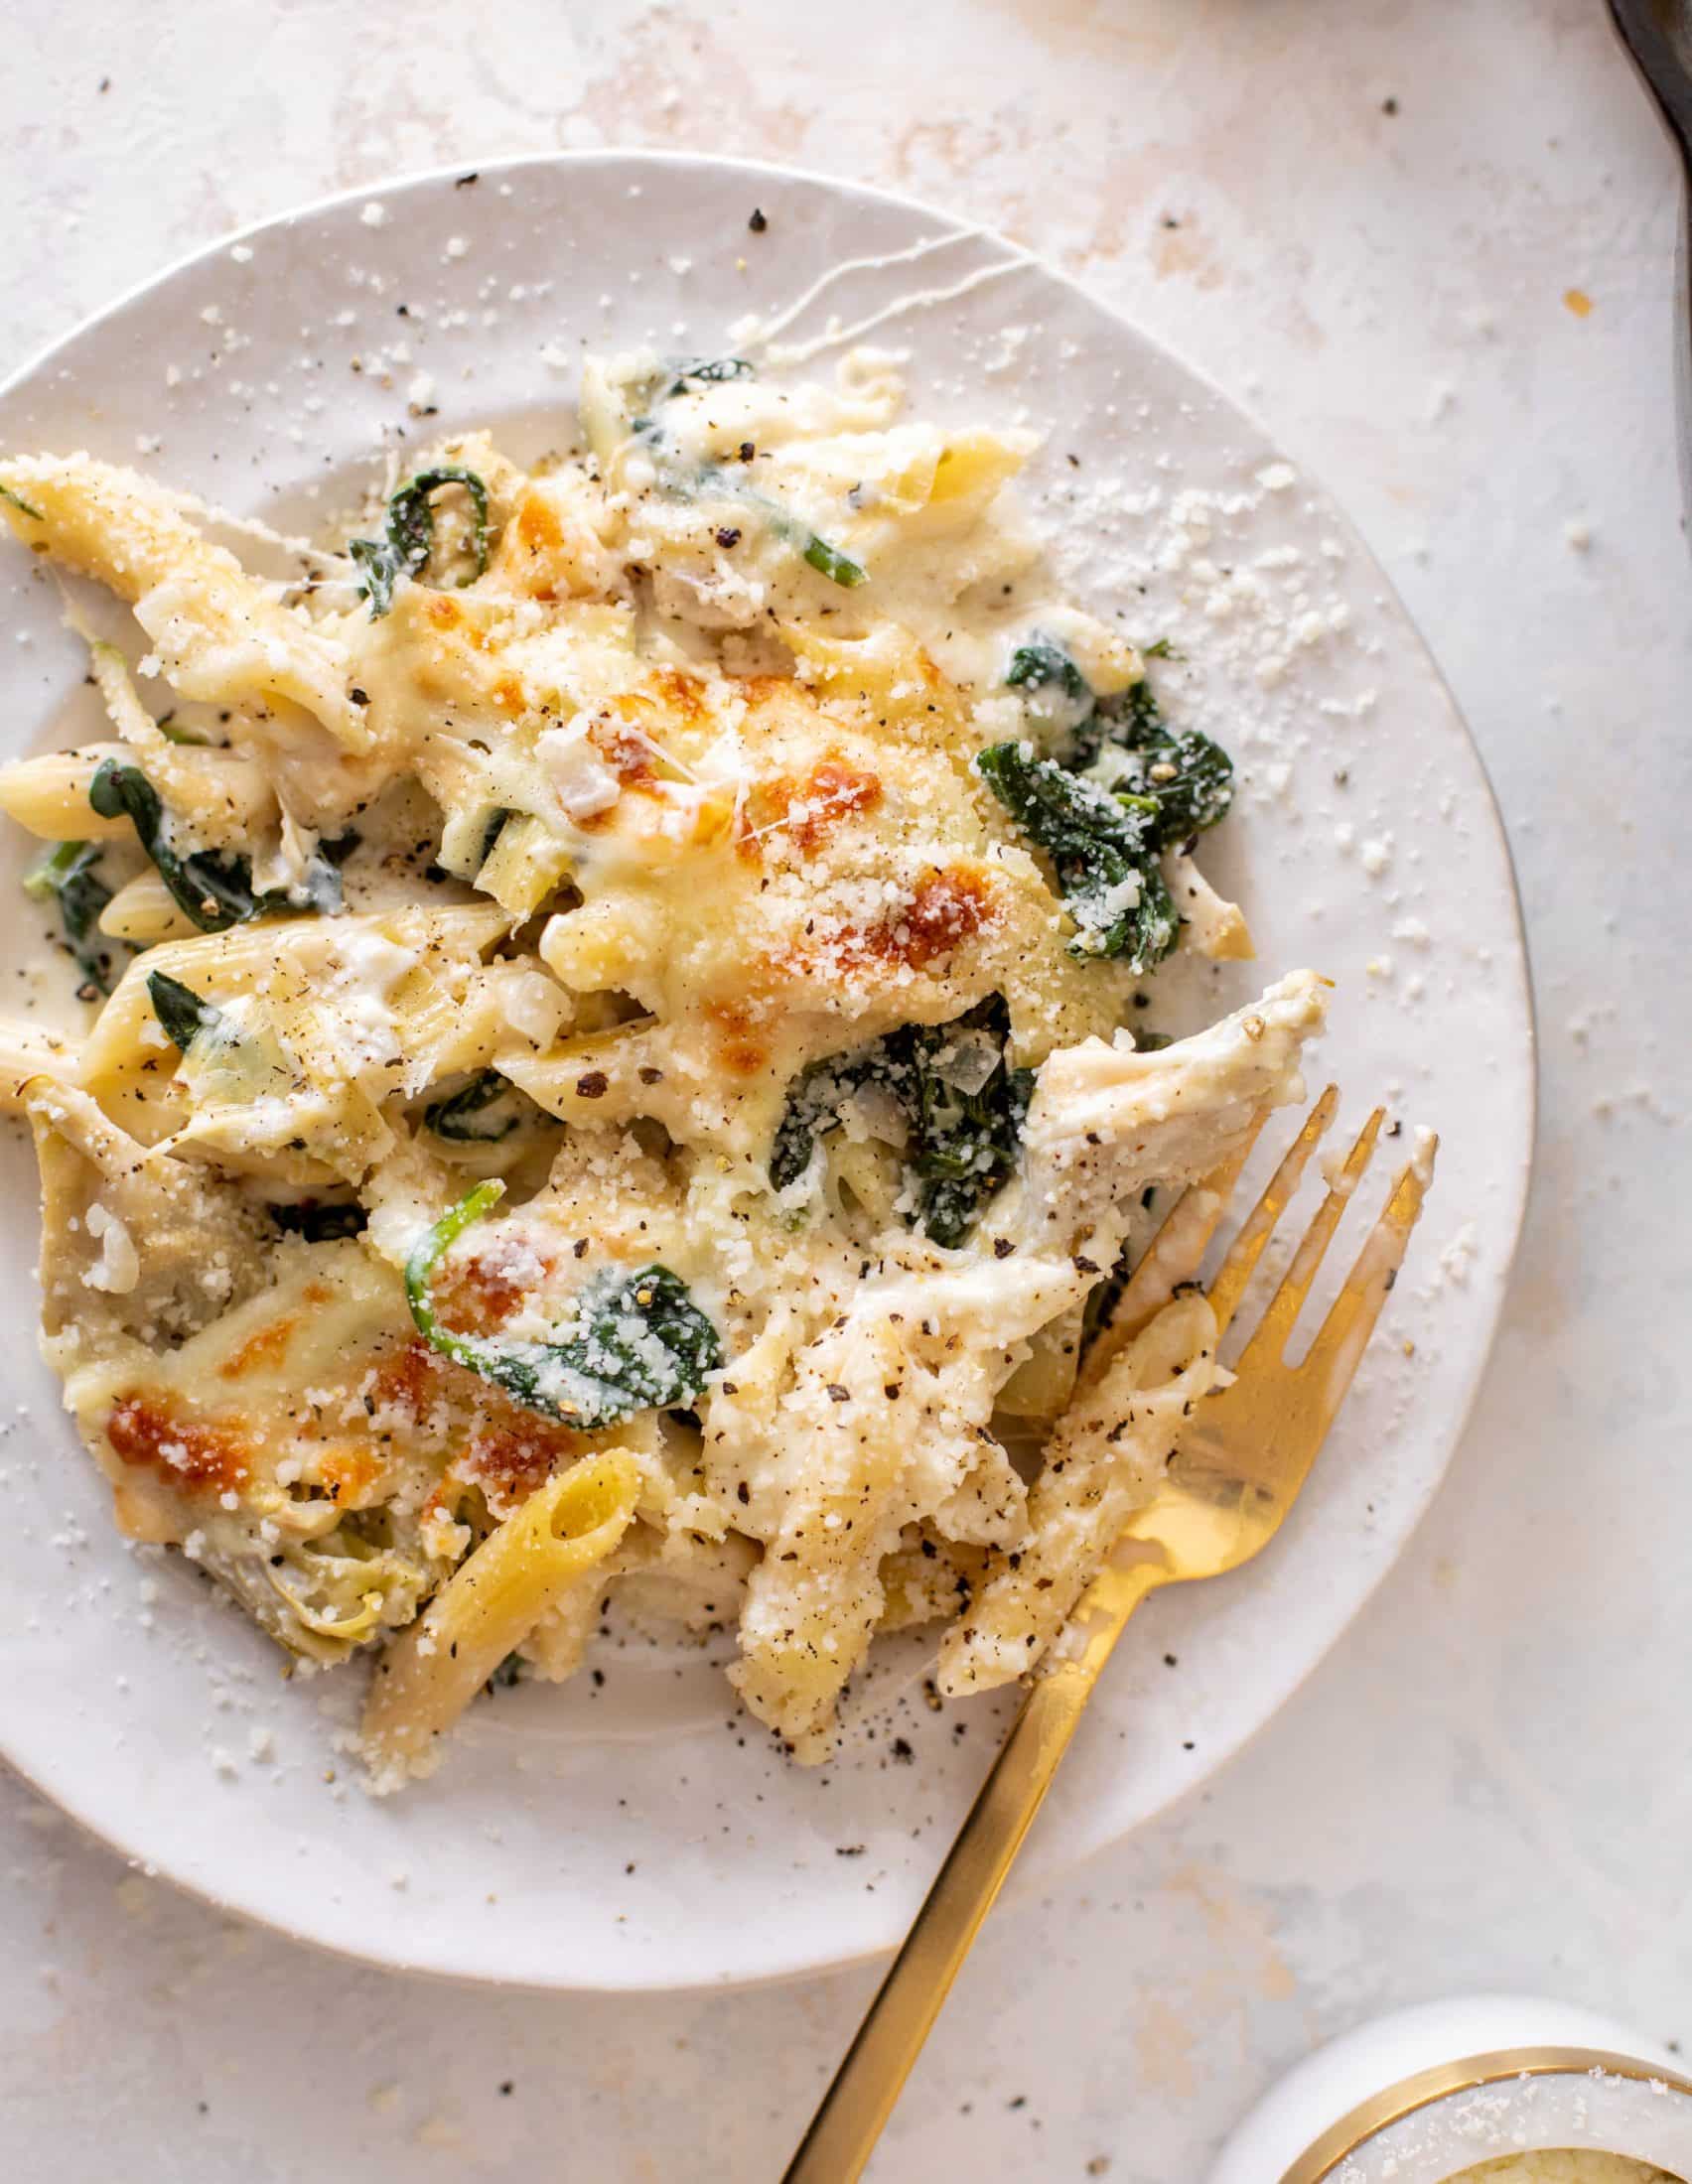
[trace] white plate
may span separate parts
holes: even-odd
[[[1169,704],[1233,750],[1246,786],[1207,863],[1247,903],[1266,976],[1308,961],[1340,979],[1323,1071],[1444,1134],[1439,1185],[1367,1376],[1276,1549],[1234,1579],[1158,1599],[1129,1636],[1020,1867],[1025,1887],[1110,1841],[1200,1780],[1272,1714],[1343,1629],[1396,1556],[1446,1468],[1491,1337],[1523,1202],[1532,1131],[1532,1039],[1526,968],[1506,851],[1479,758],[1422,642],[1347,523],[1233,405],[1160,347],[1010,246],[903,201],[812,177],[689,158],[593,153],[428,178],[315,207],[189,260],[79,331],[0,395],[0,445],[135,461],[237,511],[309,525],[325,478],[337,497],[388,435],[493,422],[528,452],[567,436],[579,353],[609,344],[718,353],[742,314],[786,306],[845,265],[795,322],[795,337],[883,316],[874,339],[909,347],[914,399],[934,415],[1031,421],[1052,434],[1031,481],[1075,586],[1144,641],[1168,634],[1186,658],[1160,670]],[[841,1760],[822,1772],[783,1763],[699,1657],[609,1640],[595,1660],[605,1683],[519,1690],[481,1706],[435,1782],[399,1800],[368,1801],[331,1741],[357,1675],[281,1685],[276,1653],[178,1560],[129,1555],[33,1346],[34,1165],[23,1147],[0,1146],[13,1214],[0,1253],[13,1300],[6,1341],[20,1412],[0,1445],[9,1494],[0,1543],[0,1744],[44,1791],[134,1858],[216,1901],[313,1941],[388,1964],[480,1979],[582,1987],[675,1986],[796,1974],[887,1948],[908,1921],[992,1746],[1002,1705],[931,1712],[909,1650],[875,1678]],[[82,673],[48,582],[0,554],[8,748],[39,743]],[[10,903],[27,849],[7,829],[0,898]]]

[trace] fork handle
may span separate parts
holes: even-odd
[[[865,2165],[947,1994],[1046,1795],[1105,1662],[1133,1610],[1169,1573],[1160,1562],[1146,1561],[1123,1567],[1108,1566],[1087,1591],[1072,1627],[1080,1641],[1075,1657],[1058,1663],[1032,1686],[940,1870],[785,2174],[781,2184],[854,2184]]]

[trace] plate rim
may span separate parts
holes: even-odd
[[[1515,949],[1512,984],[1524,1023],[1524,1127],[1496,1229],[1502,1251],[1479,1313],[1485,1326],[1466,1383],[1448,1412],[1442,1451],[1392,1547],[1260,1720],[1217,1743],[1200,1772],[1159,1794],[1131,1823],[1087,1832],[1038,1870],[1014,1867],[1002,1899],[1012,1905],[1059,1881],[1203,1790],[1266,1731],[1336,1649],[1398,1565],[1425,1522],[1473,1420],[1510,1295],[1538,1155],[1540,1119],[1540,1042],[1532,955],[1516,862],[1485,756],[1423,628],[1341,499],[1248,402],[1087,284],[1000,230],[905,192],[785,162],[677,148],[613,144],[439,163],[330,191],[224,231],[164,262],[35,350],[0,381],[0,404],[101,326],[185,273],[227,255],[234,246],[359,203],[418,193],[473,173],[481,180],[548,170],[629,164],[760,177],[882,205],[932,222],[945,241],[971,239],[991,244],[1067,291],[1173,365],[1271,448],[1289,455],[1324,498],[1325,514],[1377,583],[1387,608],[1408,631],[1467,744],[1484,791],[1480,807],[1502,863]],[[587,1979],[565,1965],[557,1979],[502,1972],[488,1966],[427,1962],[334,1938],[235,1900],[212,1881],[172,1872],[120,1842],[99,1821],[50,1787],[0,1740],[0,1763],[114,1856],[223,1915],[239,1918],[328,1959],[457,1986],[502,1987],[521,1992],[638,1994],[727,1991],[786,1983],[858,1968],[890,1956],[903,1936],[799,1962],[715,1974],[618,1977],[609,1965]]]

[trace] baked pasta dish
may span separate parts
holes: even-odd
[[[434,446],[284,578],[250,572],[199,502],[78,454],[0,462],[0,507],[23,548],[132,609],[134,643],[88,642],[109,734],[0,771],[0,807],[48,846],[26,883],[84,1006],[79,1033],[24,1017],[0,1027],[0,1086],[33,1127],[42,1176],[45,1349],[129,1539],[179,1547],[302,1662],[374,1657],[362,1738],[379,1780],[427,1771],[448,1726],[491,1679],[572,1674],[610,1597],[739,1638],[730,1676],[745,1706],[805,1760],[830,1751],[840,1696],[879,1630],[935,1623],[942,1692],[992,1688],[1038,1665],[1217,1369],[1204,1298],[1180,1295],[1101,1367],[1093,1351],[1144,1194],[1199,1178],[1236,1148],[1262,1105],[1298,1096],[1301,1043],[1321,1025],[1325,982],[1295,971],[1237,1014],[1176,1043],[1135,1033],[1157,966],[1178,949],[1248,956],[1246,924],[1195,862],[1234,787],[1226,751],[1166,707],[1128,635],[1057,598],[1012,484],[1034,438],[911,421],[893,364],[859,351],[828,385],[782,381],[738,358],[590,360],[573,447],[522,470],[480,432]]]

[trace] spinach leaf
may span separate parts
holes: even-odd
[[[107,757],[98,767],[89,785],[89,805],[103,818],[129,817],[140,842],[177,904],[201,931],[215,932],[262,915],[314,911],[333,913],[342,908],[343,892],[339,867],[355,847],[358,838],[352,831],[331,842],[320,843],[306,867],[302,901],[285,888],[254,892],[249,859],[237,854],[199,851],[180,856],[171,844],[169,815],[157,791],[141,768]]]
[[[363,574],[357,589],[358,596],[368,602],[371,620],[383,617],[391,612],[395,586],[404,571],[396,552],[388,541],[353,538],[348,544],[348,555]]]
[[[475,571],[469,582],[484,574],[488,565],[490,522],[487,484],[478,474],[462,466],[438,466],[416,476],[395,491],[388,504],[388,539],[402,557],[408,575],[426,566],[433,545],[434,511],[430,495],[449,484],[463,486],[473,504]]]
[[[802,1178],[819,1136],[838,1122],[840,1105],[865,1083],[881,1084],[898,1100],[911,1132],[906,1176],[916,1202],[918,1223],[931,1240],[950,1247],[961,1243],[988,1201],[1010,1177],[1020,1151],[1022,1129],[1035,1083],[1034,1072],[1008,1066],[1009,1013],[1001,996],[993,996],[953,1022],[939,1026],[906,1025],[857,1052],[832,1057],[807,1067],[791,1093],[776,1133],[770,1165],[771,1181],[779,1191]]]
[[[932,1241],[949,1247],[961,1244],[985,1205],[1012,1175],[1019,1155],[1024,1124],[1036,1082],[1033,1070],[1009,1068],[1006,1056],[1010,1018],[1002,997],[994,996],[949,1025],[909,1027],[916,1101],[916,1151],[911,1166],[918,1184],[921,1226]]]
[[[140,842],[175,900],[201,931],[218,931],[257,914],[248,860],[207,852],[180,857],[170,845],[168,820],[162,799],[141,768],[107,757],[98,767],[89,786],[89,803],[97,814],[108,819],[128,814]]]
[[[17,508],[27,516],[36,521],[46,521],[44,513],[7,485],[0,484],[0,499]]]
[[[776,500],[747,483],[742,476],[717,462],[690,466],[680,459],[669,434],[649,416],[633,420],[632,435],[644,444],[651,456],[660,490],[680,500],[715,495],[738,502],[757,513],[775,535],[795,548],[806,563],[834,583],[850,590],[868,582],[868,572],[847,554],[811,530]]]
[[[733,355],[715,358],[676,359],[671,366],[672,382],[665,391],[668,397],[684,392],[689,382],[701,384],[720,383],[756,376],[756,367],[749,360]]]
[[[1067,771],[1092,775],[1106,789],[1154,799],[1159,807],[1158,848],[1170,847],[1216,823],[1228,810],[1233,792],[1231,761],[1218,745],[1196,730],[1176,730],[1169,725],[1149,680],[1143,678],[1123,692],[1098,700],[1070,656],[1052,640],[1037,635],[1013,653],[1006,686],[1035,691],[1053,687],[1083,710],[1049,752]],[[1146,650],[1144,657],[1173,657],[1166,638]]]
[[[424,1112],[424,1126],[448,1142],[493,1144],[501,1142],[521,1125],[524,1107],[532,1107],[517,1088],[492,1068],[474,1078],[458,1092],[429,1105]],[[503,1106],[504,1113],[489,1115],[487,1110]]]
[[[1071,773],[1092,773],[1107,751],[1114,751],[1125,739],[1135,733],[1144,709],[1155,717],[1158,708],[1145,680],[1110,700],[1097,700],[1088,686],[1085,704],[1050,745],[1049,754]]]
[[[1124,957],[1139,975],[1165,958],[1175,947],[1179,920],[1158,866],[1158,806],[1153,798],[1111,794],[1088,778],[1069,773],[1057,761],[1036,756],[1031,744],[1006,742],[980,751],[975,768],[1024,833],[1053,860],[1066,908],[1079,928],[1068,948],[1077,957]]]
[[[878,1082],[888,1086],[905,1107],[903,1071],[892,1050],[892,1039],[883,1039],[861,1050],[829,1057],[806,1067],[789,1093],[775,1139],[769,1168],[772,1185],[779,1192],[798,1182],[808,1169],[819,1132],[827,1128],[847,1098],[864,1083]]]
[[[148,974],[147,984],[155,1015],[170,1040],[185,1054],[197,1036],[210,1033],[225,1043],[234,1043],[237,1035],[222,1012],[181,983],[161,971]]]
[[[272,1203],[266,1208],[277,1229],[284,1234],[298,1235],[308,1242],[335,1240],[359,1234],[367,1226],[367,1215],[363,1207],[354,1202],[304,1200],[290,1203]]]
[[[1098,718],[1110,720],[1112,735],[1088,770],[1113,791],[1151,800],[1159,807],[1156,829],[1159,848],[1175,847],[1217,823],[1230,808],[1234,791],[1232,761],[1217,744],[1198,731],[1172,729],[1152,699],[1112,719],[1101,706]]]
[[[395,589],[401,578],[416,578],[426,568],[433,546],[435,516],[430,494],[453,483],[466,489],[473,506],[475,569],[463,583],[473,583],[488,567],[490,526],[488,489],[480,475],[462,466],[439,466],[414,476],[397,489],[388,501],[384,536],[380,540],[354,539],[349,542],[348,553],[364,575],[358,592],[369,602],[371,620],[383,617],[391,611]]]
[[[1006,684],[1032,691],[1055,690],[1079,711],[1050,743],[1051,756],[1040,755],[1029,743],[995,745],[977,755],[976,768],[1024,833],[1054,861],[1066,907],[1080,927],[1070,951],[1082,956],[1127,957],[1136,974],[1148,970],[1172,952],[1180,925],[1158,865],[1162,854],[1216,823],[1228,809],[1233,795],[1232,762],[1216,744],[1197,731],[1171,728],[1147,679],[1105,699],[1096,699],[1072,659],[1052,641],[1037,636],[1014,653]]]
[[[693,1303],[687,1288],[670,1270],[655,1264],[634,1272],[610,1271],[588,1282],[576,1299],[573,1328],[564,1340],[541,1342],[459,1334],[440,1325],[430,1297],[434,1268],[458,1237],[495,1204],[506,1186],[494,1179],[474,1188],[421,1237],[406,1264],[405,1285],[414,1323],[431,1348],[494,1383],[520,1404],[585,1432],[617,1424],[642,1410],[689,1404],[702,1392],[706,1377],[723,1363],[722,1345],[712,1321]]]
[[[345,904],[341,869],[361,842],[357,830],[350,828],[337,838],[319,839],[305,865],[302,888],[307,900],[299,903],[291,890],[272,890],[254,897],[261,911],[268,913],[299,911],[308,908],[322,914],[338,914]]]
[[[1073,659],[1057,644],[1048,639],[1037,637],[1015,650],[1005,679],[1008,686],[1018,688],[1040,688],[1055,684],[1068,699],[1076,701],[1091,698],[1090,688]]]
[[[24,879],[24,889],[36,899],[57,898],[66,942],[85,982],[104,996],[112,992],[111,951],[102,944],[97,921],[113,895],[96,871],[102,853],[99,845],[80,841],[64,841]]]

